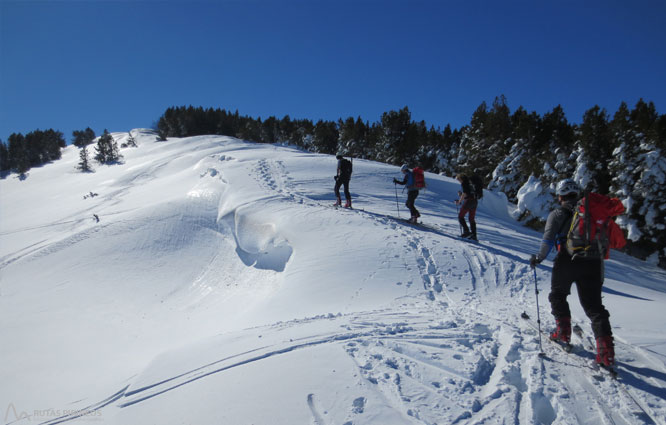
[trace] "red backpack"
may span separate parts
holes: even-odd
[[[419,189],[425,188],[426,187],[424,174],[424,170],[420,167],[416,167],[411,171],[413,172],[414,182],[414,188]]]
[[[609,258],[609,248],[619,249],[625,246],[626,242],[621,230],[612,218],[624,213],[625,209],[620,200],[595,193],[587,193],[585,197],[579,202],[575,210],[567,237],[566,246],[567,252],[574,258],[592,258],[596,259]]]

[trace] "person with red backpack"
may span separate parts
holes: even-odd
[[[461,237],[477,241],[477,237],[475,215],[478,204],[475,187],[467,176],[463,174],[457,174],[456,179],[462,184],[462,189],[459,193],[460,198],[455,201],[457,205],[461,205],[458,215],[458,219],[462,229]],[[469,229],[465,221],[465,215],[468,215],[470,224]]]
[[[406,163],[401,167],[401,171],[404,175],[404,179],[400,181],[394,178],[393,180],[394,184],[405,185],[408,191],[408,197],[405,205],[407,206],[411,213],[411,217],[408,221],[413,224],[417,224],[417,220],[420,216],[419,212],[415,207],[415,201],[419,194],[419,190],[425,187],[424,173],[422,169],[418,167],[416,167],[411,171]]]
[[[591,322],[597,345],[596,363],[604,367],[612,368],[615,362],[614,342],[609,318],[610,314],[602,303],[602,287],[604,279],[603,261],[608,255],[609,248],[622,248],[626,242],[622,233],[612,217],[623,213],[624,208],[619,200],[595,194],[587,194],[581,202],[577,203],[582,189],[571,179],[564,179],[557,184],[556,192],[560,206],[549,214],[539,252],[530,258],[530,266],[534,268],[545,259],[555,245],[558,250],[553,265],[549,298],[552,312],[556,322],[556,329],[551,333],[550,338],[570,346],[571,330],[571,314],[567,298],[571,291],[571,286],[576,283],[580,303]],[[581,237],[581,232],[587,232],[587,243],[576,243]],[[595,236],[591,237],[592,227],[596,229]],[[596,217],[589,213],[596,208]],[[575,251],[572,245],[578,245]]]

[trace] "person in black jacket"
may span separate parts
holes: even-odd
[[[477,237],[475,215],[478,203],[473,185],[471,183],[469,178],[463,174],[457,174],[456,179],[462,184],[462,191],[459,193],[460,197],[456,202],[456,204],[461,205],[458,215],[459,222],[463,231],[460,237],[478,240]],[[470,226],[468,227],[465,221],[465,215],[469,214],[469,218]]]
[[[571,179],[565,179],[558,183],[556,190],[560,207],[552,211],[548,216],[542,242],[538,253],[530,258],[530,265],[533,269],[546,258],[553,247],[558,246],[558,252],[553,265],[549,298],[553,315],[556,321],[556,328],[549,337],[569,345],[571,336],[571,314],[567,298],[575,281],[580,303],[591,322],[597,345],[596,363],[609,367],[614,364],[614,345],[608,312],[602,302],[603,268],[603,258],[595,259],[572,259],[565,246],[577,202],[580,195],[580,187]]]
[[[341,153],[336,156],[338,160],[336,177],[334,177],[336,182],[334,189],[337,201],[333,206],[341,206],[340,186],[344,186],[344,192],[346,200],[345,208],[352,208],[351,195],[349,189],[349,185],[352,173],[352,163],[343,157]]]

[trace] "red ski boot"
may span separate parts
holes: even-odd
[[[571,336],[571,321],[570,317],[563,317],[556,320],[557,328],[551,333],[550,338],[555,341],[559,341],[565,344],[570,344]]]
[[[596,363],[608,368],[614,366],[615,362],[614,353],[614,344],[612,336],[603,336],[596,339],[597,348]]]

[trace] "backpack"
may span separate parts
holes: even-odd
[[[471,185],[472,184],[476,199],[481,199],[483,196],[483,192],[484,186],[483,181],[479,175],[475,174],[470,178]]]
[[[609,258],[609,248],[622,248],[626,243],[623,234],[612,218],[625,212],[625,208],[619,200],[595,193],[586,193],[585,197],[578,202],[573,215],[570,228],[567,234],[566,243],[566,249],[571,258],[605,259]]]
[[[413,188],[418,189],[422,189],[426,187],[424,174],[424,170],[423,169],[419,167],[415,167],[412,171],[413,172],[414,182]]]
[[[346,178],[350,178],[352,174],[352,172],[353,166],[351,161],[344,158],[342,158],[341,161],[340,167],[341,177]]]

